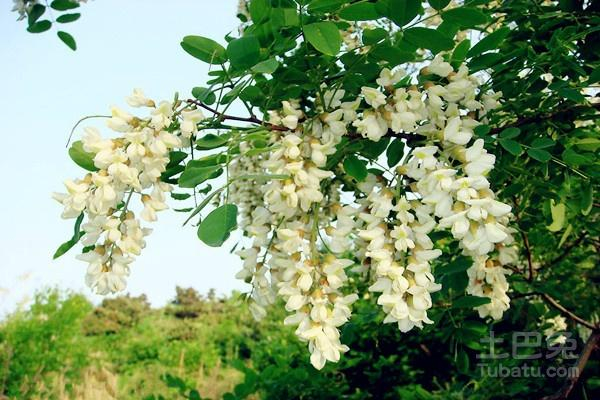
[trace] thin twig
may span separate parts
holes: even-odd
[[[193,99],[189,99],[185,101],[192,104],[193,104],[213,113],[218,119],[223,120],[229,120],[254,123],[264,126],[271,130],[282,131],[290,131],[288,128],[267,123],[253,116],[249,117],[240,117],[224,114],[209,106],[199,101]]]
[[[558,301],[548,294],[535,291],[537,292],[522,293],[518,293],[511,296],[512,299],[515,299],[528,297],[539,296],[540,297],[566,317],[594,331],[600,330],[600,326],[584,319],[580,317],[560,304]]]
[[[555,308],[565,316],[576,322],[593,330],[593,331],[597,331],[600,327],[578,316],[564,307],[555,299],[549,295],[545,293],[540,293],[541,297],[548,303]]]
[[[576,240],[565,248],[562,254],[557,257],[549,262],[547,265],[543,266],[544,268],[546,267],[550,267],[556,265],[569,255],[572,249],[576,247],[586,238],[587,232],[583,232]]]
[[[513,123],[491,129],[489,134],[492,135],[497,134],[507,128],[512,127],[518,127],[529,124],[539,122],[550,119],[559,115],[568,114],[572,112],[589,110],[589,108],[593,108],[600,111],[600,103],[595,103],[588,106],[577,106],[561,109],[554,112],[547,113],[543,114],[538,114],[518,119]]]

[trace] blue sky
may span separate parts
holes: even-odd
[[[53,191],[62,191],[62,180],[80,176],[83,172],[70,161],[65,148],[66,139],[73,124],[82,116],[107,113],[110,105],[125,105],[124,97],[135,87],[141,88],[154,100],[171,99],[175,91],[187,96],[192,87],[204,84],[207,77],[207,66],[187,55],[178,45],[182,37],[189,34],[207,36],[222,42],[223,36],[237,27],[237,0],[208,1],[204,0],[95,0],[82,5],[82,19],[65,27],[77,40],[79,49],[74,53],[60,42],[53,31],[35,35],[26,32],[25,21],[16,22],[16,14],[10,12],[12,2],[3,1],[0,11],[0,56],[2,63],[0,78],[0,114],[3,122],[0,164],[4,182],[0,197],[0,315],[13,310],[18,303],[42,287],[53,286],[81,291],[95,301],[99,301],[83,283],[86,264],[75,259],[75,250],[55,261],[51,259],[56,247],[72,235],[72,222],[60,219],[61,207],[50,198]],[[248,289],[233,277],[240,267],[239,259],[228,252],[233,242],[222,248],[208,248],[199,241],[192,227],[181,228],[185,215],[167,211],[161,213],[142,255],[133,265],[127,291],[134,295],[146,293],[154,305],[161,305],[173,297],[175,285],[192,286],[203,293],[214,287],[220,293],[228,293],[233,289]]]

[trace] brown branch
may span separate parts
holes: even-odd
[[[591,355],[598,346],[600,339],[600,332],[597,331],[592,333],[586,342],[584,347],[574,367],[575,374],[569,377],[565,383],[559,391],[552,395],[543,397],[541,400],[565,400],[567,399],[578,382],[581,375]]]
[[[253,116],[249,117],[240,117],[224,114],[213,108],[201,102],[194,99],[187,99],[186,102],[200,107],[214,114],[218,120],[229,120],[253,123],[264,126],[271,130],[282,131],[288,131],[291,129],[281,126],[273,125],[259,119]]]
[[[585,238],[587,234],[588,233],[584,231],[579,238],[578,238],[572,243],[566,247],[561,255],[552,260],[545,266],[543,267],[550,267],[556,265],[569,255],[572,250],[573,249],[579,245]]]
[[[548,303],[556,309],[565,316],[574,321],[582,325],[595,331],[599,331],[599,326],[592,323],[578,316],[564,307],[555,299],[549,295],[545,293],[540,293],[540,296]]]
[[[600,111],[600,103],[595,103],[588,106],[578,106],[570,107],[562,109],[556,111],[543,114],[538,114],[518,119],[513,123],[491,129],[489,135],[497,134],[507,128],[514,127],[518,127],[529,124],[543,121],[560,115],[567,114],[578,111],[584,111],[590,108],[590,107]]]
[[[413,141],[419,140],[423,137],[416,133],[395,133],[390,128],[384,136],[385,137],[405,139],[409,143]],[[357,133],[349,133],[345,135],[345,136],[351,139],[361,139],[365,137]]]
[[[593,330],[594,332],[600,330],[600,326],[584,319],[575,314],[567,309],[563,306],[555,299],[549,295],[545,293],[539,292],[530,292],[528,293],[518,293],[511,296],[512,299],[524,298],[526,297],[539,296],[566,317],[588,328]]]

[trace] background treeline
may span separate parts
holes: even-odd
[[[38,294],[28,310],[16,312],[0,324],[0,399],[168,399],[239,398],[262,399],[488,399],[535,398],[558,391],[565,379],[523,378],[499,378],[482,376],[476,355],[488,351],[479,340],[488,335],[488,328],[469,310],[449,309],[436,315],[438,323],[423,330],[402,334],[393,326],[380,324],[382,316],[370,299],[362,299],[352,320],[343,330],[343,341],[353,349],[336,365],[329,365],[320,373],[310,365],[304,344],[298,342],[290,328],[282,325],[283,314],[280,307],[271,309],[267,319],[260,323],[254,322],[239,295],[219,299],[213,292],[201,297],[194,289],[177,288],[175,299],[164,308],[152,309],[144,296],[106,299],[96,308],[82,295],[51,290]],[[496,350],[510,352],[510,335],[512,331],[543,331],[538,319],[549,312],[539,303],[539,316],[530,311],[522,314],[516,306],[511,317],[491,327],[497,336],[507,339]],[[570,398],[593,399],[600,394],[598,361],[592,357]],[[571,365],[575,361],[557,357],[550,359],[526,360],[504,359],[501,364],[509,367],[523,364],[547,366]],[[573,332],[578,341],[577,353],[581,350],[582,342],[578,332]]]

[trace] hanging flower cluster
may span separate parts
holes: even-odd
[[[266,156],[238,160],[239,165],[251,165],[253,170],[288,176],[286,180],[275,180],[259,188],[250,182],[232,192],[231,199],[245,216],[243,227],[252,244],[237,252],[244,262],[238,277],[252,283],[251,310],[256,318],[266,315],[265,307],[281,296],[290,315],[284,322],[297,326],[296,333],[301,340],[308,342],[312,365],[321,369],[327,361],[336,362],[348,348],[340,342],[339,328],[350,319],[352,303],[358,299],[358,293],[350,293],[346,287],[349,267],[371,282],[369,290],[378,294],[377,302],[386,314],[385,323],[396,323],[402,332],[433,323],[426,313],[432,306],[431,293],[442,288],[432,275],[431,262],[442,254],[429,235],[432,231],[448,229],[464,253],[475,261],[469,269],[468,294],[489,298],[490,302],[477,308],[481,317],[489,316],[498,319],[509,306],[505,265],[516,261],[511,228],[507,228],[511,207],[496,200],[486,176],[494,165],[495,157],[484,150],[483,141],[474,135],[474,128],[481,123],[474,118],[497,106],[499,95],[479,93],[476,80],[463,65],[456,71],[438,55],[423,71],[423,75],[436,75],[440,83],[427,82],[420,88],[411,85],[403,71],[383,70],[377,82],[380,87],[363,87],[359,98],[347,102],[344,90],[322,88],[323,96],[316,101],[317,115],[309,119],[296,101],[283,102],[282,110],[269,112],[269,124],[286,127],[284,131],[273,131],[271,141],[281,146]],[[343,137],[357,134],[376,142],[388,135],[398,135],[421,143],[407,154],[391,178],[370,174],[356,185],[354,199],[342,203],[339,186],[345,175],[326,163]]]
[[[172,190],[171,185],[160,181],[161,176],[169,162],[169,151],[188,142],[202,114],[197,110],[182,112],[181,130],[172,130],[176,116],[173,104],[165,101],[156,106],[153,100],[147,99],[141,91],[135,90],[133,96],[126,99],[131,107],[149,107],[152,111],[147,118],[141,119],[115,107],[112,110],[112,117],[106,122],[109,128],[121,135],[116,139],[103,138],[96,128],[86,128],[81,142],[82,150],[93,158],[93,170],[82,179],[65,181],[66,193],[55,193],[53,197],[64,206],[62,218],[77,218],[83,213],[87,218],[82,227],[81,243],[85,246],[84,251],[78,258],[88,263],[86,283],[99,294],[107,294],[125,289],[130,264],[145,246],[145,238],[152,230],[142,227],[140,221],[131,209],[131,200],[135,195],[144,206],[139,216],[145,221],[151,222],[157,219],[156,212],[166,209],[165,194]]]
[[[506,265],[517,261],[509,222],[511,207],[496,200],[486,176],[494,168],[495,158],[484,149],[484,141],[474,133],[488,111],[498,106],[499,94],[481,92],[477,81],[463,64],[457,71],[439,55],[423,69],[419,87],[401,70],[383,69],[374,87],[362,87],[358,98],[335,86],[322,85],[314,101],[284,100],[281,109],[269,111],[265,126],[222,136],[229,140],[227,153],[215,168],[227,168],[227,184],[206,198],[216,204],[227,203],[239,211],[238,225],[246,237],[237,253],[244,262],[236,277],[251,284],[250,310],[256,319],[266,316],[267,308],[281,298],[289,315],[283,323],[295,326],[297,336],[309,346],[311,364],[320,369],[328,362],[337,362],[348,347],[340,342],[340,327],[351,319],[352,304],[363,294],[353,292],[349,275],[365,281],[385,314],[384,323],[395,323],[402,332],[433,323],[428,313],[433,306],[432,294],[441,288],[431,268],[443,250],[432,238],[432,232],[448,230],[464,254],[474,260],[467,272],[469,279],[467,294],[490,299],[487,303],[476,307],[481,317],[500,318],[509,305]],[[176,103],[154,103],[137,90],[128,100],[130,106],[151,108],[150,116],[142,119],[115,108],[107,126],[121,135],[114,139],[103,139],[95,129],[88,129],[82,140],[82,151],[92,154],[94,170],[80,180],[66,182],[67,194],[55,195],[64,206],[64,218],[87,217],[80,240],[86,247],[80,258],[89,263],[87,281],[99,294],[123,290],[130,263],[144,246],[148,230],[143,228],[130,207],[131,196],[139,196],[144,208],[139,217],[147,221],[156,221],[156,212],[167,208],[164,195],[173,188],[161,180],[174,149],[192,146],[199,131],[208,127],[200,110],[186,107],[176,112]],[[389,136],[405,142],[407,150],[396,156],[400,163],[393,171],[377,172],[366,169],[369,162],[344,149],[356,141],[373,144]],[[268,144],[260,152],[253,148],[257,135]],[[190,174],[206,172],[190,168]],[[352,168],[362,169],[363,174],[352,172]]]

